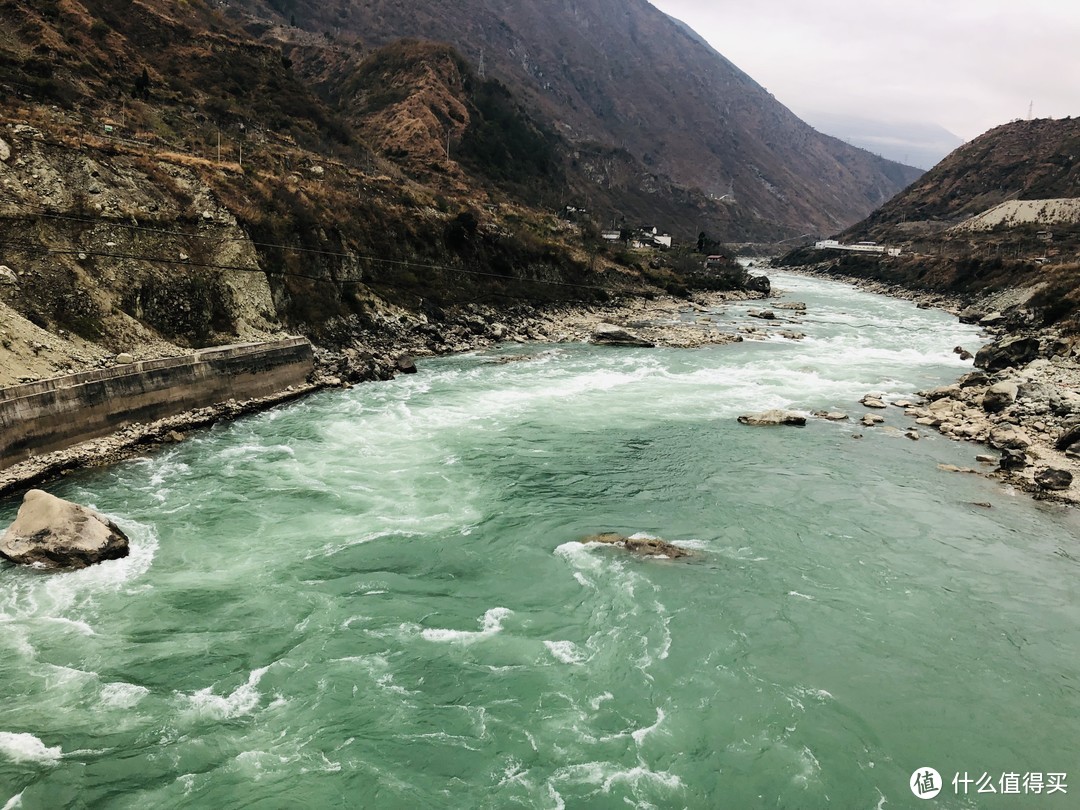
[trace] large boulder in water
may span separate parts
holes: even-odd
[[[129,552],[128,538],[112,521],[92,509],[61,499],[41,490],[30,490],[26,494],[15,520],[0,539],[0,556],[16,563],[46,568],[83,568],[99,562],[126,557]]]
[[[593,344],[653,348],[655,344],[621,327],[607,323],[601,323],[596,326],[590,339]]]
[[[627,537],[611,531],[584,537],[580,542],[585,543],[600,543],[613,545],[643,556],[674,558],[690,556],[691,552],[655,537]]]
[[[745,290],[760,293],[767,295],[771,294],[771,283],[768,277],[763,275],[759,276],[750,276],[745,284]]]
[[[754,426],[805,426],[807,420],[805,415],[792,411],[780,409],[774,409],[758,413],[745,414],[738,417],[737,421],[742,424]]]

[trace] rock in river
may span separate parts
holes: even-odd
[[[126,557],[129,552],[128,538],[114,523],[94,510],[63,500],[41,490],[30,490],[26,494],[15,520],[0,540],[0,555],[13,562],[47,568],[83,568],[99,562]]]
[[[781,425],[796,426],[805,426],[807,420],[805,416],[793,411],[775,409],[762,412],[742,415],[738,417],[738,423],[755,426],[777,426]]]
[[[595,344],[653,348],[655,344],[621,327],[607,323],[600,323],[595,328],[591,337],[591,342]]]
[[[629,551],[643,556],[675,558],[691,556],[691,552],[658,538],[650,537],[627,537],[611,531],[584,537],[580,542],[585,543],[601,543],[619,546]]]
[[[400,373],[407,374],[412,374],[417,373],[417,369],[414,358],[408,354],[402,354],[395,360],[395,367]]]

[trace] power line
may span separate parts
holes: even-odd
[[[48,248],[30,243],[6,241],[0,243],[0,247],[12,248],[36,255],[49,256],[88,256],[136,261],[250,273],[261,273],[271,277],[292,276],[336,285],[359,284],[386,285],[387,282],[376,279],[333,279],[291,271],[275,272],[256,267],[248,267],[196,261],[189,259],[172,258],[83,249],[62,249]],[[535,279],[439,265],[412,265],[402,262],[405,266],[440,270],[448,272],[498,279],[506,282],[529,283],[575,288],[610,293],[612,289],[604,287],[543,279]]]
[[[77,222],[94,225],[103,224],[136,232],[165,236],[174,236],[223,242],[236,242],[249,243],[255,247],[303,254],[372,262],[412,269],[456,272],[511,281],[518,281],[611,292],[610,288],[578,283],[526,278],[466,269],[447,265],[423,263],[375,256],[369,254],[353,253],[254,241],[247,237],[221,237],[210,234],[153,228],[100,218],[89,218],[51,213],[44,209],[34,210],[34,215],[47,219]],[[40,249],[55,255],[73,255],[82,254],[106,258],[118,258],[194,266],[203,266],[213,269],[235,270],[247,272],[272,272],[263,269],[209,264],[202,265],[186,260],[96,252],[87,249],[60,251],[44,248]],[[20,246],[27,249],[36,248],[33,244],[5,242],[4,246]],[[331,280],[292,272],[291,275],[325,281]],[[363,283],[358,280],[347,283]]]

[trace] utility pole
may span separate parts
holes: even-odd
[[[217,162],[220,163],[221,161],[221,137],[220,126],[217,131]]]
[[[1028,113],[1027,120],[1032,120],[1033,110],[1033,99],[1029,104],[1029,109]]]

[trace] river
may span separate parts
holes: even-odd
[[[807,302],[802,341],[773,339],[687,350],[535,346],[421,361],[419,374],[320,395],[201,433],[146,458],[65,478],[49,490],[112,515],[133,540],[131,557],[78,572],[46,575],[4,564],[0,571],[0,803],[7,807],[698,808],[1068,807],[1080,791],[1080,571],[1076,511],[1033,501],[979,476],[941,471],[939,462],[973,467],[978,449],[924,430],[918,442],[889,429],[812,419],[805,428],[745,428],[734,417],[747,410],[836,408],[861,416],[860,396],[877,389],[894,398],[952,381],[965,371],[952,347],[978,348],[978,333],[947,315],[824,280],[778,276],[785,299]],[[687,560],[644,559],[575,541],[599,530],[656,535],[694,550]],[[1001,795],[1007,774],[1068,774],[1078,781],[1067,791]],[[917,800],[908,781],[926,766],[940,771],[946,787],[931,803]],[[711,316],[722,329],[746,322],[746,305],[731,305]],[[992,779],[997,796],[952,781],[956,775]],[[900,408],[888,408],[888,426],[910,427]],[[12,520],[18,503],[3,501],[0,527]],[[505,351],[530,356],[519,362],[493,362]]]

